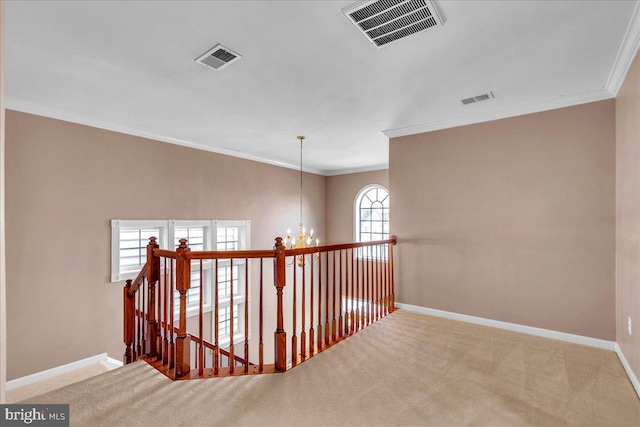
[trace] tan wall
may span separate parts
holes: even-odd
[[[609,340],[615,339],[614,275],[615,269],[615,102],[609,100],[589,104],[463,127],[392,139],[390,143],[390,192],[393,204],[391,225],[400,242],[397,248],[397,301],[405,303]]]
[[[636,56],[635,60],[627,73],[625,81],[616,99],[616,252],[616,328],[617,334],[616,339],[636,377],[640,377],[640,208],[640,183],[638,173],[640,169],[640,56]],[[632,320],[632,336],[627,333],[627,323],[629,315]]]
[[[111,357],[120,359],[124,349],[122,342],[122,284],[110,282],[110,219],[252,219],[252,249],[272,248],[275,237],[298,223],[299,175],[296,171],[74,124],[7,110],[6,148],[7,178],[6,210],[7,222],[8,364],[8,378],[12,379],[107,351]],[[321,236],[326,234],[325,208],[326,177],[305,173],[305,216]],[[265,316],[265,353],[272,348],[275,315],[267,312]]]
[[[353,241],[354,237],[354,202],[355,198],[361,189],[367,185],[372,184],[379,184],[389,189],[389,170],[379,170],[374,171],[333,176],[327,177],[327,228],[329,233],[327,243],[341,243]],[[392,211],[390,215],[394,215]]]

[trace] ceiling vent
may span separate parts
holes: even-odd
[[[432,28],[442,26],[443,22],[431,1],[427,0],[376,0],[370,1],[358,2],[344,9],[343,13],[369,41],[373,43],[376,48],[384,47],[393,42]]]
[[[220,70],[243,57],[235,52],[219,44],[218,44],[196,59],[195,62],[216,70]]]
[[[463,105],[467,105],[473,103],[491,99],[494,99],[495,97],[492,91],[488,93],[468,98],[462,99],[461,101]]]

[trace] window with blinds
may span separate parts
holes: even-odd
[[[176,220],[148,221],[112,220],[112,282],[135,278],[146,262],[146,254],[149,237],[156,237],[161,248],[177,249],[181,239],[187,239],[189,247],[192,251],[223,251],[248,250],[250,240],[250,220]],[[190,287],[187,293],[187,317],[198,315],[201,295],[204,313],[213,310],[215,294],[215,282],[216,274],[218,281],[219,335],[221,340],[229,340],[231,304],[230,294],[233,286],[233,313],[234,330],[238,335],[244,332],[244,317],[237,314],[243,313],[247,298],[244,294],[245,284],[247,280],[245,260],[234,260],[232,267],[230,260],[219,260],[215,273],[215,261],[209,260],[202,261],[202,273],[200,269],[200,261],[192,261]],[[179,294],[176,290],[174,310],[179,311]]]
[[[111,272],[111,281],[116,282],[135,278],[146,262],[146,252],[150,237],[156,237],[158,242],[161,246],[166,245],[166,240],[168,233],[168,222],[151,220],[147,221],[129,220],[111,220],[112,233]]]

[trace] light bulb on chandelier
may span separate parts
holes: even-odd
[[[287,236],[284,241],[284,244],[287,249],[291,249],[308,248],[314,246],[313,243],[315,243],[315,246],[319,246],[320,239],[313,237],[314,232],[311,228],[308,236],[306,233],[306,228],[304,228],[302,211],[303,205],[303,178],[302,155],[304,136],[298,136],[297,138],[300,142],[300,215],[299,232],[298,236],[291,236],[291,229],[287,229]],[[304,265],[304,256],[301,254],[298,258],[298,265],[300,266]]]

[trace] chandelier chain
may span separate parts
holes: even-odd
[[[303,168],[302,163],[303,155],[302,150],[303,152],[303,144],[304,136],[297,136],[300,141],[300,225],[304,224],[303,223]]]

